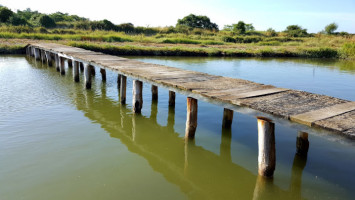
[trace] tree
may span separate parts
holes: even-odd
[[[16,26],[23,25],[28,25],[28,23],[26,19],[17,15],[12,15],[14,16],[10,17],[9,21],[12,25]]]
[[[213,24],[207,16],[197,16],[193,14],[189,14],[191,15],[186,16],[182,19],[178,19],[177,25],[175,26],[187,26],[191,28],[198,28],[210,30],[218,30],[218,25],[214,23]]]
[[[0,7],[0,22],[1,22],[5,23],[9,21],[10,17],[13,16],[14,13],[9,9],[5,7]]]
[[[246,30],[246,25],[243,21],[239,21],[237,24],[233,24],[233,30],[234,32],[238,32],[240,34],[245,34]]]
[[[335,30],[339,27],[338,26],[336,23],[332,23],[330,24],[324,27],[326,28],[324,29],[325,33],[330,34],[328,35],[334,34]]]
[[[271,36],[272,37],[277,36],[277,33],[274,29],[270,28],[268,30],[267,28],[266,34],[267,36]]]
[[[307,29],[303,29],[303,28],[297,25],[289,25],[291,26],[287,26],[286,30],[283,32],[287,33],[288,36],[293,37],[303,37],[308,36]]]
[[[40,25],[46,28],[52,28],[56,26],[56,24],[54,20],[50,17],[47,15],[42,15],[39,19],[39,21]]]
[[[251,24],[245,24],[245,27],[246,31],[254,31],[255,29],[253,25]]]

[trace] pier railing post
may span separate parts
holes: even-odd
[[[298,134],[296,143],[296,147],[297,151],[296,150],[297,155],[306,157],[308,153],[309,145],[308,137],[308,133],[300,131]]]
[[[151,86],[152,97],[152,101],[157,101],[158,99],[158,87],[154,85]]]
[[[85,70],[84,68],[85,72],[85,83],[86,89],[91,89],[91,83],[92,77],[91,73],[92,71],[90,65],[86,64],[85,65]]]
[[[100,72],[102,77],[102,81],[105,82],[106,82],[106,70],[104,68],[100,68]]]
[[[126,87],[127,77],[123,75],[121,75],[120,78],[120,100],[121,104],[126,104]]]
[[[169,91],[169,107],[175,107],[175,92],[171,91]]]
[[[65,75],[65,58],[63,57],[59,57],[60,63],[60,71],[61,75]]]
[[[79,62],[78,61],[74,61],[74,68],[73,69],[74,73],[73,77],[75,82],[79,82],[80,81],[79,76]]]
[[[198,104],[197,99],[195,99],[191,97],[187,97],[187,117],[186,121],[185,138],[188,139],[193,139],[195,135],[195,133],[197,126],[197,114]]]
[[[232,110],[225,108],[224,109],[223,118],[222,127],[225,128],[231,128],[232,123],[233,119],[233,110]]]
[[[132,101],[133,107],[133,111],[136,113],[141,113],[142,105],[143,105],[142,90],[143,84],[142,82],[138,80],[134,80],[133,83],[133,97]]]
[[[264,117],[257,117],[258,131],[258,169],[259,175],[266,177],[271,177],[273,176],[276,164],[275,143],[275,136],[274,132],[275,130],[275,126],[272,120],[268,119]]]

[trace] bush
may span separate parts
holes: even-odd
[[[238,43],[256,43],[262,41],[263,39],[262,37],[248,36],[244,37],[236,37],[235,39],[237,44]]]
[[[201,42],[193,40],[185,39],[175,38],[171,38],[173,39],[166,39],[161,42],[163,43],[178,44],[200,44]]]
[[[345,43],[342,47],[341,52],[342,50],[343,57],[348,58],[355,58],[355,42],[347,42],[349,43]]]
[[[228,36],[223,36],[222,39],[222,41],[230,43],[236,43],[237,40],[235,38]]]
[[[40,25],[46,28],[52,28],[56,26],[56,24],[54,20],[50,17],[47,15],[42,15],[39,19],[39,21]]]

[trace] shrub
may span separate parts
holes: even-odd
[[[237,44],[238,43],[256,43],[261,41],[264,39],[261,37],[250,36],[240,37],[241,36],[235,38]]]
[[[56,26],[56,24],[54,20],[50,17],[47,15],[42,15],[39,19],[39,21],[40,25],[46,28],[52,28]]]
[[[355,42],[350,42],[346,43],[343,45],[341,50],[344,57],[349,58],[355,58]]]
[[[228,36],[223,36],[222,39],[222,41],[230,43],[236,43],[237,40],[235,38]]]

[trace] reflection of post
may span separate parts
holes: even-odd
[[[133,83],[133,91],[132,100],[133,112],[136,113],[141,113],[142,105],[143,105],[142,90],[143,85],[141,81],[137,80],[134,80]]]
[[[168,113],[167,126],[169,129],[174,130],[175,118],[175,109],[173,107],[169,107]]]
[[[155,122],[157,118],[158,109],[158,106],[156,101],[152,101],[151,106],[151,113],[150,118],[154,120]]]
[[[92,81],[91,73],[91,69],[88,64],[85,64],[85,83],[86,89],[91,89],[91,79]]]
[[[61,75],[65,75],[65,58],[63,57],[59,57],[60,61],[60,71]]]
[[[301,193],[302,189],[302,174],[304,169],[306,165],[307,160],[307,156],[301,156],[296,153],[294,159],[292,169],[291,182],[290,187],[290,191],[292,195],[295,199],[301,199],[302,195]]]
[[[79,67],[80,67],[80,71],[83,72],[84,72],[84,66],[83,62],[80,62]]]
[[[191,152],[191,151],[195,144],[195,140],[185,140],[184,151],[184,175],[187,176],[188,174],[189,159],[189,155]]]
[[[169,91],[169,107],[175,107],[175,92],[171,91]]]
[[[191,97],[187,97],[187,114],[186,125],[185,134],[185,138],[193,139],[195,135],[195,133],[197,126],[197,111],[198,107],[197,103],[197,99],[195,99]]]
[[[230,128],[232,124],[233,118],[233,110],[232,110],[225,108],[224,109],[223,120],[222,127],[225,128]]]
[[[300,131],[298,134],[296,143],[296,147],[297,151],[296,153],[300,156],[307,156],[308,150],[309,148],[308,133]]]
[[[100,68],[100,72],[102,77],[102,81],[105,82],[106,82],[106,70],[104,68]]]
[[[272,177],[274,172],[276,163],[275,146],[274,124],[271,120],[264,117],[257,117],[258,127],[258,167],[259,175],[267,177]]]
[[[269,179],[262,176],[258,175],[255,186],[253,196],[253,200],[273,199],[275,199],[275,191],[273,191],[274,189],[273,179]]]
[[[121,127],[123,130],[124,126],[124,121],[125,113],[123,111],[123,105],[121,105],[120,108],[121,122]]]
[[[229,127],[228,129],[222,128],[222,134],[220,148],[220,155],[222,159],[227,161],[230,162],[231,162],[231,143],[232,131]]]
[[[152,97],[152,101],[157,101],[158,99],[158,87],[154,85],[151,86]]]
[[[74,80],[75,82],[79,82],[80,81],[79,78],[79,62],[78,61],[74,61]]]
[[[120,81],[120,100],[121,104],[124,104],[122,105],[126,104],[126,87],[127,77],[122,75],[120,79],[121,83]]]

